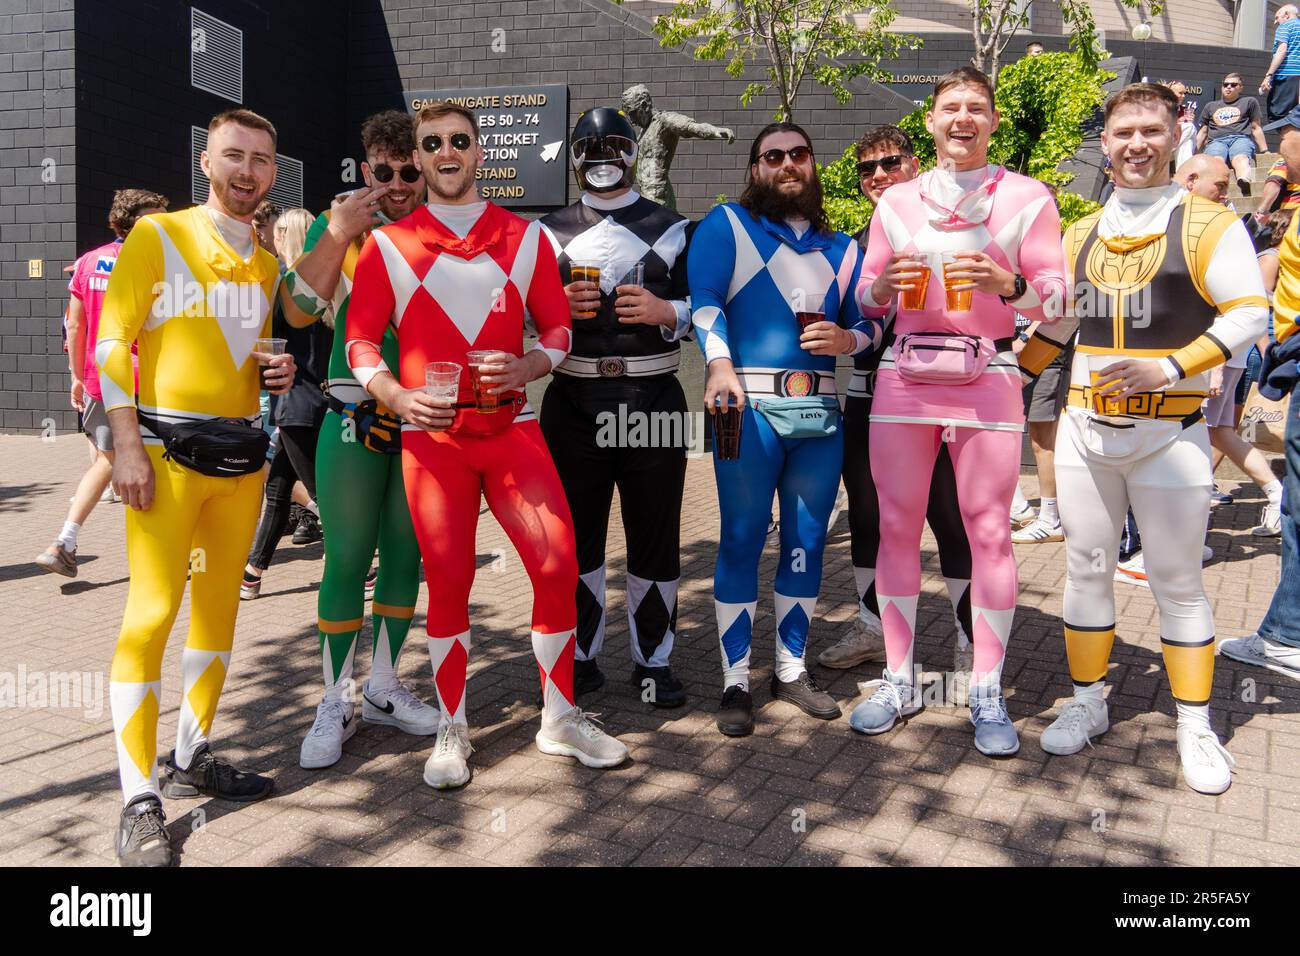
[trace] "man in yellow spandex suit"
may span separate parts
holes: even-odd
[[[262,470],[222,477],[198,471],[164,455],[163,440],[177,425],[220,418],[255,425],[258,420],[259,356],[253,353],[257,338],[270,335],[270,306],[278,277],[276,258],[257,246],[251,217],[275,180],[276,133],[269,121],[247,110],[231,110],[213,118],[201,163],[211,185],[206,205],[144,218],[123,245],[105,300],[96,351],[105,403],[117,452],[113,470],[113,488],[131,506],[125,517],[131,585],[110,675],[110,698],[125,806],[115,843],[122,865],[165,866],[173,859],[160,798],[203,795],[246,802],[270,795],[272,780],[238,770],[212,756],[207,740],[229,664],[242,570],[258,517],[263,487]],[[163,654],[191,572],[190,625],[181,661],[182,691],[176,749],[162,761],[156,759]],[[291,355],[269,360],[264,386],[274,394],[288,391],[296,371]],[[132,395],[131,342],[139,343],[139,397]]]

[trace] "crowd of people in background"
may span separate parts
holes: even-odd
[[[433,789],[461,788],[472,778],[467,682],[475,532],[483,498],[519,553],[535,591],[528,637],[540,671],[538,750],[607,769],[631,752],[578,704],[605,683],[597,662],[605,634],[606,533],[616,489],[627,535],[627,602],[634,691],[653,707],[681,707],[686,687],[673,673],[685,451],[603,440],[602,415],[689,413],[678,378],[680,342],[693,338],[704,356],[721,526],[713,591],[721,664],[718,732],[743,737],[756,729],[750,662],[759,603],[758,570],[777,500],[780,516],[771,695],[822,721],[843,713],[805,663],[839,483],[846,491],[858,609],[850,631],[816,657],[828,669],[884,664],[847,721],[855,733],[883,736],[926,706],[916,645],[922,525],[932,526],[952,613],[954,696],[969,708],[973,747],[993,759],[1016,754],[1021,741],[1002,692],[1019,586],[1013,546],[1065,541],[1064,646],[1073,692],[1039,740],[1047,754],[1075,755],[1108,730],[1107,674],[1116,628],[1114,580],[1148,585],[1157,603],[1183,779],[1198,793],[1223,793],[1235,763],[1209,724],[1215,652],[1299,678],[1296,528],[1288,509],[1300,464],[1300,426],[1287,425],[1287,489],[1237,429],[1250,384],[1290,392],[1299,376],[1300,244],[1291,216],[1300,179],[1300,106],[1270,124],[1235,72],[1193,119],[1177,86],[1131,84],[1106,101],[1102,142],[1115,189],[1101,209],[1063,228],[1052,189],[988,161],[989,139],[1000,121],[988,77],[966,66],[940,78],[926,122],[939,162],[923,171],[909,136],[894,126],[867,130],[855,147],[860,188],[875,206],[869,226],[855,238],[829,228],[812,137],[795,123],[771,123],[752,141],[744,193],[694,224],[635,191],[636,133],[618,109],[581,113],[567,150],[581,196],[574,204],[531,223],[479,197],[475,181],[484,158],[475,113],[453,102],[375,114],[362,127],[364,187],[340,194],[320,216],[265,201],[275,177],[275,126],[246,109],[215,116],[202,162],[211,187],[206,204],[170,213],[166,196],[121,189],[109,218],[117,239],[75,263],[67,321],[72,397],[95,455],[58,537],[36,564],[75,577],[78,530],[110,485],[126,506],[130,588],[109,684],[124,804],[116,850],[126,866],[171,862],[162,796],[260,800],[274,792],[272,778],[240,770],[213,755],[208,739],[230,660],[239,599],[255,599],[297,505],[296,533],[324,535],[325,567],[316,609],[323,692],[298,760],[305,769],[333,767],[362,721],[435,738],[422,778]],[[1267,498],[1255,535],[1282,536],[1284,584],[1256,635],[1217,643],[1200,570],[1217,466],[1227,456]],[[188,579],[192,605],[176,748],[157,759],[162,657]],[[415,611],[422,559],[428,574],[427,644],[438,707],[423,701],[396,678],[397,662]],[[1253,218],[1226,206],[1232,178],[1248,196],[1266,129],[1279,131],[1282,159]],[[1285,90],[1300,33],[1293,6],[1279,11],[1279,55],[1265,83]],[[171,275],[248,292],[187,305],[164,294]],[[352,673],[369,601],[374,643],[358,715]],[[1018,486],[1026,430],[1038,473],[1037,509]],[[540,416],[528,404],[524,386],[552,375]],[[840,356],[855,366],[843,406],[834,375]]]

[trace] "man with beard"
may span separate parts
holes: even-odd
[[[684,687],[668,666],[676,629],[681,504],[684,488],[687,403],[675,374],[679,363],[679,339],[690,330],[684,258],[687,219],[639,195],[632,185],[637,153],[635,131],[621,111],[600,107],[579,116],[570,141],[570,158],[583,195],[577,203],[541,219],[564,277],[574,262],[600,264],[600,282],[572,281],[565,287],[574,331],[573,350],[556,369],[542,408],[541,426],[562,480],[573,516],[578,550],[578,618],[574,695],[597,690],[605,681],[596,663],[605,632],[606,536],[614,487],[618,487],[627,545],[627,609],[634,684],[656,707],[677,707],[685,702]],[[646,442],[631,443],[634,433],[610,436],[611,422],[648,422]],[[661,433],[654,422],[676,422],[679,428]]]
[[[872,387],[882,353],[870,352],[855,356],[853,374],[844,405],[844,451],[843,478],[848,501],[852,561],[859,600],[858,616],[849,635],[817,656],[820,665],[843,670],[868,661],[885,661],[884,640],[874,582],[880,539],[879,501],[872,478],[868,437]],[[970,548],[961,519],[951,459],[944,445],[936,458],[926,517],[937,540],[941,568],[953,608],[957,634],[954,663],[954,696],[963,704],[971,663],[969,584],[971,569]],[[896,126],[882,126],[867,131],[856,146],[860,190],[876,205],[889,187],[915,179],[919,167],[909,136]],[[865,247],[867,229],[856,238]]]
[[[419,551],[410,516],[401,470],[400,423],[390,409],[374,400],[351,373],[344,341],[350,293],[358,256],[373,227],[401,220],[423,201],[426,190],[415,156],[414,122],[408,113],[391,109],[367,118],[360,131],[366,159],[360,166],[366,186],[345,195],[315,221],[307,234],[304,256],[286,273],[280,299],[288,323],[301,327],[315,321],[333,307],[336,328],[325,387],[329,406],[317,443],[317,499],[326,528],[324,570],[318,601],[318,626],[325,691],[314,722],[300,749],[302,768],[326,768],[341,759],[343,743],[356,732],[353,657],[363,621],[366,575],[378,545],[379,563],[372,607],[373,647],[369,678],[362,690],[362,720],[391,725],[417,736],[436,734],[440,714],[409,691],[397,678],[397,662],[413,617],[419,586]],[[385,331],[380,347],[387,363],[397,366],[397,340],[391,329]]]
[[[881,734],[922,708],[922,697],[914,655],[916,613],[920,588],[920,536],[939,447],[946,443],[955,473],[958,503],[972,552],[970,596],[974,658],[968,693],[976,747],[987,756],[1010,756],[1020,744],[1001,694],[1001,673],[1017,599],[1017,576],[1007,517],[1018,478],[1024,415],[1021,377],[1012,349],[1016,313],[1051,323],[1059,317],[1064,294],[1058,214],[1044,184],[988,164],[988,142],[998,123],[990,80],[973,67],[962,67],[940,78],[925,122],[935,141],[938,166],[909,182],[893,186],[885,193],[873,216],[858,295],[864,309],[887,310],[897,299],[896,340],[886,351],[877,374],[871,414],[871,444],[890,452],[870,462],[880,502],[881,537],[876,584],[887,653],[883,679],[866,685],[872,695],[855,708],[849,726],[864,734]]]
[[[1113,575],[1117,542],[1130,504],[1142,530],[1145,571],[1160,614],[1160,643],[1177,714],[1176,739],[1184,780],[1194,791],[1217,795],[1230,787],[1233,761],[1211,728],[1209,711],[1215,650],[1213,614],[1201,581],[1201,554],[1213,486],[1207,428],[1202,409],[1210,370],[1248,349],[1265,332],[1267,298],[1249,234],[1231,211],[1172,182],[1169,168],[1176,135],[1176,96],[1162,86],[1138,83],[1122,88],[1105,105],[1101,145],[1111,160],[1117,191],[1101,210],[1072,224],[1063,240],[1074,291],[1071,323],[1050,333],[1061,342],[1077,323],[1079,332],[1067,406],[1057,434],[1056,466],[1068,561],[1063,606],[1065,642],[1074,695],[1040,739],[1047,754],[1077,754],[1110,727],[1104,686],[1117,627]]]
[[[276,132],[267,119],[241,108],[213,117],[200,163],[211,184],[206,205],[141,219],[122,247],[106,297],[96,349],[101,386],[114,440],[113,486],[131,508],[125,515],[130,588],[110,676],[110,699],[125,806],[116,838],[118,860],[126,866],[165,866],[173,859],[160,798],[202,795],[234,801],[258,800],[271,794],[272,779],[237,770],[211,753],[208,738],[229,664],[239,599],[238,585],[260,510],[267,438],[258,421],[259,362],[265,366],[265,387],[276,395],[288,391],[296,372],[292,356],[254,354],[257,338],[271,335],[270,299],[280,272],[275,257],[257,245],[252,214],[274,183]],[[176,748],[163,761],[155,761],[163,654],[182,600],[192,559],[190,625],[181,659],[182,687]],[[139,350],[139,407],[134,396],[131,343]],[[160,794],[158,763],[164,776]]]
[[[716,721],[721,733],[734,737],[753,731],[753,704],[749,681],[750,649],[757,602],[757,578],[774,492],[780,503],[780,556],[775,583],[776,659],[771,684],[772,696],[795,704],[811,716],[829,720],[841,714],[835,700],[817,686],[805,668],[804,650],[820,586],[824,542],[839,483],[843,440],[834,376],[835,356],[879,347],[882,325],[862,319],[854,296],[861,256],[852,237],[829,230],[810,140],[797,124],[775,123],[765,127],[751,145],[747,186],[739,202],[716,206],[701,223],[691,243],[688,269],[694,324],[708,368],[704,404],[716,423],[721,412],[742,415],[737,458],[724,460],[714,444],[721,527],[714,587],[717,625],[722,655],[724,693]]]
[[[404,484],[419,545],[429,575],[428,637],[441,713],[437,743],[424,769],[424,782],[437,789],[460,787],[470,781],[466,686],[470,632],[468,602],[475,569],[475,531],[483,496],[519,553],[535,590],[531,636],[543,688],[542,726],[535,740],[542,753],[574,757],[589,767],[613,767],[628,758],[628,748],[593,724],[573,701],[577,568],[573,528],[563,489],[523,388],[564,361],[571,345],[569,310],[550,245],[539,227],[479,198],[474,178],[484,159],[475,113],[455,103],[436,102],[423,108],[417,117],[417,155],[432,200],[402,220],[373,230],[358,259],[345,333],[349,364],[358,382],[404,421],[402,445]],[[462,367],[456,402],[426,392],[426,363],[453,363]],[[380,346],[388,327],[396,329],[399,368],[393,373]],[[540,333],[535,347],[521,356],[525,309]]]

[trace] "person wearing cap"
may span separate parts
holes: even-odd
[[[1267,349],[1259,375],[1260,392],[1274,402],[1290,394],[1285,433],[1286,470],[1283,485],[1281,516],[1282,562],[1280,579],[1268,609],[1253,635],[1220,642],[1219,653],[1241,662],[1265,668],[1294,679],[1300,679],[1300,556],[1294,507],[1300,493],[1300,336],[1295,335],[1300,306],[1300,216],[1291,223],[1281,246],[1278,278],[1273,299],[1275,342]],[[1264,127],[1267,131],[1280,130],[1279,151],[1287,163],[1288,177],[1295,182],[1300,176],[1300,105],[1281,120]]]
[[[618,489],[627,544],[627,608],[633,684],[646,702],[659,707],[678,707],[686,701],[683,685],[668,666],[675,639],[680,558],[680,519],[685,480],[688,408],[678,377],[680,341],[690,329],[685,255],[688,219],[640,195],[633,184],[638,145],[634,128],[623,111],[602,106],[579,115],[570,140],[570,160],[581,194],[578,201],[543,218],[540,224],[554,249],[572,318],[574,346],[555,371],[545,394],[540,421],[574,518],[579,567],[577,590],[578,620],[574,667],[574,695],[596,692],[605,682],[596,660],[604,640],[606,596],[606,537],[614,489]],[[599,282],[578,277],[578,264],[600,266]],[[679,423],[662,435],[658,422]]]

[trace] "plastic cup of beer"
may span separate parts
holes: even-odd
[[[1112,394],[1101,394],[1100,387],[1114,380],[1114,376],[1102,378],[1101,371],[1119,361],[1119,357],[1111,355],[1087,355],[1087,363],[1093,408],[1096,413],[1105,416],[1118,416],[1122,414],[1123,402]]]
[[[824,293],[809,293],[802,296],[802,303],[795,301],[796,309],[795,315],[801,331],[806,330],[811,324],[825,320],[824,304],[825,298]],[[803,308],[798,308],[801,304]]]
[[[484,385],[481,379],[483,365],[489,356],[500,353],[499,350],[473,350],[467,353],[467,361],[470,371],[471,386],[476,410],[481,413],[496,413],[503,403],[502,397],[488,392],[489,385]]]
[[[916,253],[911,256],[911,264],[918,274],[914,277],[909,285],[900,291],[900,310],[919,311],[924,310],[931,277],[931,271],[929,257],[921,253]]]
[[[433,362],[425,364],[425,391],[432,397],[436,399],[448,400],[454,404],[458,397],[462,366],[456,363],[448,362]]]
[[[741,433],[745,408],[739,405],[726,404],[718,406],[712,418],[714,453],[719,461],[739,461],[740,453]]]
[[[969,284],[969,280],[949,280],[949,273],[960,269],[960,258],[951,252],[942,255],[946,304],[946,310],[951,313],[956,312],[966,312],[971,311],[974,287]],[[964,288],[953,288],[954,284],[962,284]]]
[[[586,281],[600,285],[602,268],[601,263],[594,261],[572,261],[570,265],[570,282]],[[594,311],[578,312],[579,317],[592,318],[598,314]]]
[[[253,352],[259,363],[259,382],[262,390],[269,390],[266,379],[267,373],[270,369],[270,362],[273,357],[286,353],[287,340],[283,338],[258,338],[255,343]]]

